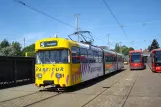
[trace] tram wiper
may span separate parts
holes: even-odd
[[[42,60],[41,62],[40,58],[38,54],[38,59],[42,65]]]
[[[50,62],[50,64],[51,62],[54,66],[55,62],[52,62],[49,57],[48,59]]]

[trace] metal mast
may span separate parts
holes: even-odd
[[[75,14],[76,20],[76,28],[77,40],[79,43],[79,39],[78,28],[79,30],[78,25],[78,16],[81,14]]]

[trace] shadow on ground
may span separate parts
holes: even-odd
[[[0,84],[0,89],[5,89],[19,86],[30,84],[34,83],[32,80],[30,81],[26,81],[14,83],[15,82],[3,84]]]
[[[113,72],[104,76],[103,76],[93,79],[87,81],[73,86],[66,88],[61,88],[58,90],[57,88],[53,87],[46,88],[42,90],[39,91],[43,91],[56,92],[72,92],[84,89],[85,88],[89,87],[98,83],[114,75],[116,75],[126,70],[127,69],[122,69],[122,70],[115,72]],[[111,88],[109,87],[102,87],[105,88]]]

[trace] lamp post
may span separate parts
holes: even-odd
[[[77,36],[77,40],[79,43],[79,39],[78,28],[78,16],[81,14],[75,14],[76,20],[76,30],[77,34],[76,32]]]
[[[122,55],[121,44],[123,42],[119,42],[120,46],[120,52]]]
[[[110,51],[110,47],[109,36],[110,34],[105,35],[108,37],[108,48]]]

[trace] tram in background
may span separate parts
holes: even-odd
[[[148,65],[153,72],[161,72],[161,48],[159,49],[153,49],[151,52],[149,57],[148,58]]]
[[[102,49],[98,47],[82,43],[77,42],[70,40],[62,38],[48,38],[36,41],[35,46],[36,55],[35,74],[35,85],[38,87],[50,85],[53,85],[57,87],[67,87],[75,85],[85,81],[91,80],[91,79],[106,75],[106,74],[120,70],[124,67],[123,62],[123,55],[118,53]]]
[[[142,50],[133,50],[129,52],[129,60],[130,70],[137,69],[145,69],[145,65],[142,57],[143,52],[142,54]]]

